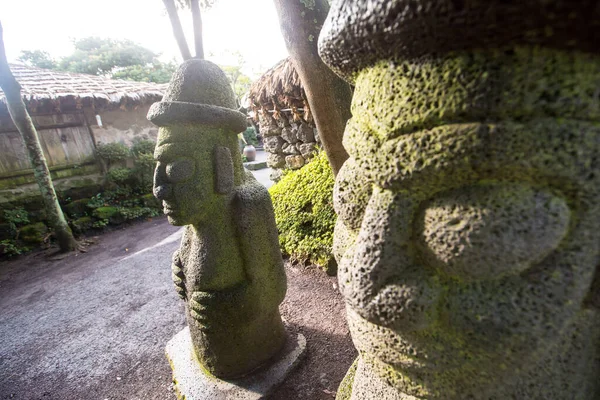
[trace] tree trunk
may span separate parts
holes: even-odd
[[[2,26],[0,23],[0,87],[4,92],[8,110],[13,121],[22,136],[25,145],[33,168],[35,178],[39,186],[49,224],[53,229],[62,252],[71,251],[77,249],[77,244],[60,207],[43,152],[41,147],[36,129],[21,97],[21,87],[12,74],[7,61],[4,47]]]
[[[300,77],[326,153],[335,176],[348,156],[342,144],[342,140],[346,122],[351,117],[350,108],[352,93],[350,86],[329,69],[320,58],[318,54],[317,43],[319,34],[328,12],[329,8],[326,0],[303,1],[297,0],[274,0],[279,17],[281,30],[289,53],[296,69]]]
[[[173,0],[162,0],[165,6],[170,20],[173,31],[174,36],[176,40],[184,61],[192,58],[190,51],[187,44],[180,20],[178,15],[176,6]]]
[[[199,0],[191,0],[191,4],[190,4],[192,15],[194,33],[195,47],[196,54],[195,58],[204,59],[203,40],[202,25],[201,10],[200,12]]]

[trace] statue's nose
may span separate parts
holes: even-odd
[[[154,187],[153,192],[154,196],[159,200],[165,200],[169,198],[171,193],[171,187],[172,186],[164,184],[166,185],[162,185],[156,186]]]

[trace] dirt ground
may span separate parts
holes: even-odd
[[[99,236],[86,253],[75,254],[59,261],[50,261],[40,252],[0,264],[0,399],[35,400],[161,400],[174,399],[170,368],[164,354],[165,343],[185,325],[183,304],[178,298],[172,286],[169,267],[171,254],[178,246],[181,233],[162,217]],[[338,385],[356,355],[346,324],[342,297],[337,290],[336,281],[315,268],[287,265],[288,294],[281,308],[283,317],[293,329],[304,334],[307,340],[307,353],[303,362],[272,395],[271,399],[333,399]]]

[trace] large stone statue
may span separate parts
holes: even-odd
[[[154,183],[154,194],[162,202],[170,223],[185,226],[181,246],[173,256],[173,278],[179,295],[185,302],[189,332],[181,332],[181,339],[166,349],[174,370],[175,380],[180,381],[192,373],[177,374],[177,356],[191,354],[191,349],[181,349],[191,337],[191,346],[203,373],[228,380],[244,376],[269,363],[282,351],[287,337],[278,308],[286,293],[286,279],[279,247],[273,211],[269,193],[243,167],[239,151],[237,134],[246,128],[245,116],[235,110],[235,97],[226,76],[215,64],[202,60],[191,60],[184,63],[174,75],[162,101],[153,105],[147,117],[160,127],[155,154],[157,162]],[[178,391],[187,398],[221,398],[219,394],[206,389],[183,389],[179,381]]]
[[[355,85],[351,119],[343,139],[350,156],[337,178],[333,200],[339,217],[335,233],[340,288],[345,297],[350,331],[360,355],[338,391],[338,399],[435,399],[446,400],[562,399],[600,400],[600,7],[598,1],[542,0],[486,1],[426,0],[348,0],[334,2],[320,39],[320,54],[331,67]]]

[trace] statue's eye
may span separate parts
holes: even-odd
[[[566,200],[550,192],[534,188],[524,184],[506,183],[504,184],[484,184],[466,187],[437,195],[429,204],[417,222],[417,246],[424,262],[451,276],[467,281],[498,278],[510,274],[516,274],[540,262],[558,247],[568,231],[571,213]]]
[[[170,163],[166,165],[166,174],[169,180],[174,183],[181,182],[186,180],[190,178],[194,175],[195,165],[194,161],[190,159],[180,159]]]

